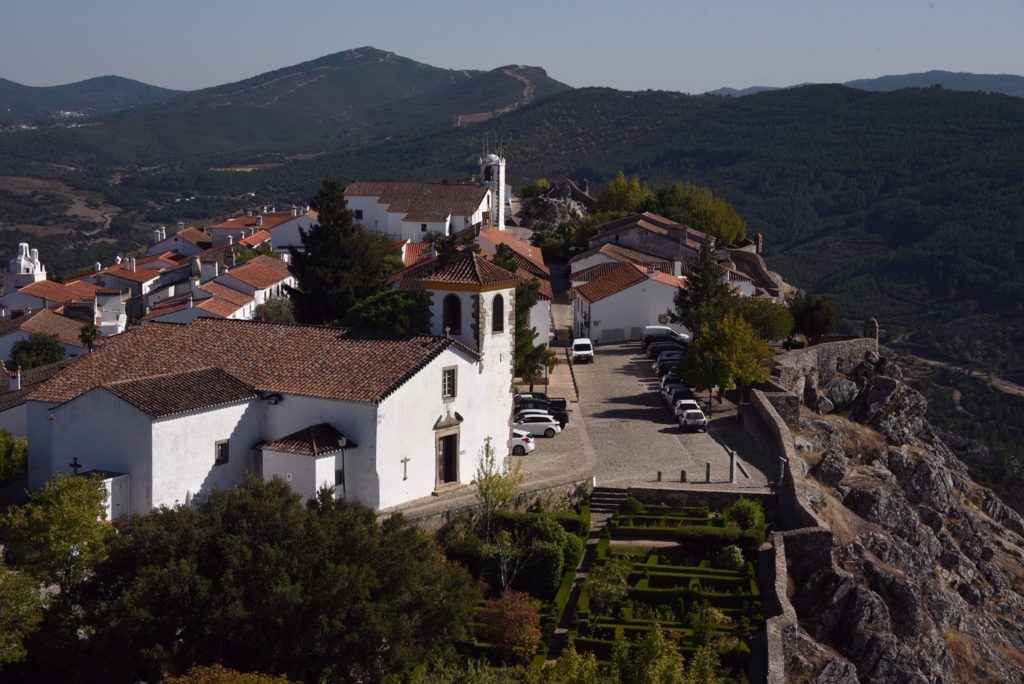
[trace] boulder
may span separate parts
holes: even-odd
[[[838,485],[845,475],[850,460],[842,450],[834,448],[827,450],[821,461],[812,473],[816,479],[826,484],[833,486]]]
[[[842,411],[848,409],[857,397],[859,390],[856,383],[848,379],[837,376],[827,383],[824,389],[825,395],[832,403],[836,411]]]

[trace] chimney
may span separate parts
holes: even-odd
[[[116,265],[120,266],[122,263],[122,258],[119,254],[115,257],[115,261]]]
[[[673,262],[673,275],[676,277],[682,277],[682,261],[677,260]]]
[[[94,265],[95,269],[95,272],[98,272],[102,270],[102,267],[101,262],[97,261]]]
[[[256,225],[258,226],[262,226],[263,224],[263,219],[262,215],[256,217]]]
[[[162,239],[166,239],[167,237],[166,227],[165,226],[161,226],[161,235]]]
[[[178,221],[177,224],[177,230],[180,231],[185,229],[185,222],[183,221]]]
[[[154,245],[155,244],[159,243],[163,238],[160,227],[153,230]]]
[[[134,273],[135,272],[137,267],[136,263],[136,259],[133,257],[129,259],[129,270]]]
[[[250,217],[253,216],[253,212],[252,210],[248,210],[246,215]]]
[[[298,215],[298,208],[296,205],[292,205],[291,212],[292,217],[297,217]]]
[[[21,367],[19,365],[17,370],[9,372],[9,391],[15,391],[20,390],[22,386],[21,381]]]
[[[192,307],[193,309],[193,296],[191,290],[189,292],[187,304],[187,308],[191,309]]]
[[[755,253],[759,255],[763,253],[764,247],[764,238],[763,233],[757,232],[755,235]]]
[[[234,239],[232,235],[228,235],[227,238],[228,244],[229,246],[233,245]]]

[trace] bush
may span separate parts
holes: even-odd
[[[688,526],[675,529],[675,537],[681,544],[694,546],[703,551],[713,551],[723,546],[736,545],[747,551],[754,551],[763,542],[763,531],[759,533],[752,530],[742,530],[737,527]]]
[[[731,570],[738,570],[744,567],[744,557],[741,549],[735,545],[727,545],[720,553],[716,559],[717,566],[724,569]]]
[[[499,597],[488,602],[477,616],[477,624],[474,631],[477,639],[494,645],[495,651],[505,664],[525,663],[536,650],[541,638],[540,615],[538,607],[527,594],[515,591],[506,591]]]
[[[15,438],[8,430],[0,430],[0,483],[5,483],[16,479],[27,471],[27,440],[23,438]]]
[[[759,537],[759,543],[764,540],[765,530],[765,516],[761,502],[755,499],[740,498],[734,501],[722,510],[722,516],[727,520],[735,523],[743,530],[756,532]]]
[[[564,565],[563,547],[556,543],[544,541],[536,541],[527,549],[523,572],[517,576],[516,588],[528,592],[533,596],[543,600],[550,600],[555,596],[562,578]]]
[[[624,513],[633,515],[637,515],[643,513],[643,506],[637,498],[630,493],[623,502],[620,509]]]

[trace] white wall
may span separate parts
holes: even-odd
[[[375,460],[377,444],[378,406],[370,403],[345,402],[287,394],[278,405],[266,405],[262,438],[266,441],[272,441],[316,424],[329,423],[359,446],[344,452],[346,476],[346,497],[354,502],[376,507],[378,482]],[[340,452],[336,459],[341,459]]]
[[[169,251],[176,251],[186,256],[193,256],[203,250],[199,246],[182,239],[176,235],[172,235],[150,246],[147,251],[147,255],[154,255],[163,253]]]
[[[381,492],[378,508],[385,508],[430,495],[436,486],[437,472],[436,432],[432,429],[437,420],[451,414],[460,413],[464,420],[459,428],[459,482],[467,484],[473,480],[479,461],[483,454],[485,439],[490,436],[498,458],[508,454],[512,403],[510,353],[486,361],[482,370],[467,353],[449,349],[433,360],[380,406],[377,463]],[[456,397],[447,403],[442,396],[442,368],[457,367]],[[407,479],[403,480],[402,458],[409,458]]]
[[[0,430],[6,430],[16,437],[27,437],[27,412],[25,404],[23,402],[0,413]]]
[[[340,468],[341,452],[318,457],[271,451],[263,451],[262,469],[264,479],[269,481],[276,477],[288,483],[293,490],[300,494],[304,502],[315,497],[321,488],[328,487],[334,488],[335,478],[335,469]],[[345,450],[347,456],[352,457],[354,450]]]
[[[587,256],[576,261],[570,262],[572,275],[586,269],[603,263],[618,262],[619,260],[607,255],[598,252]],[[573,282],[574,287],[579,283]]]
[[[530,309],[529,324],[538,334],[534,344],[547,344],[550,342],[551,326],[550,301],[545,299],[539,299],[535,305]]]
[[[313,224],[317,222],[315,218],[308,214],[300,214],[299,216],[291,220],[276,226],[270,229],[271,237],[271,243],[274,250],[284,250],[292,246],[301,248],[302,244],[299,229],[308,232]]]
[[[643,326],[659,324],[658,316],[664,314],[674,306],[674,298],[677,288],[654,280],[649,279],[611,296],[592,303],[589,310],[591,327],[589,336],[595,344],[610,343],[626,340],[640,339]]]
[[[57,308],[60,304],[56,302],[47,303],[45,299],[38,297],[19,291],[15,291],[6,294],[0,297],[0,304],[9,309],[28,309],[37,310],[42,309],[45,305],[49,308]]]
[[[187,505],[195,495],[208,495],[215,488],[226,488],[238,485],[253,468],[253,445],[260,441],[263,405],[257,398],[245,402],[172,416],[154,421],[152,427],[152,501],[149,507]],[[229,462],[222,465],[215,465],[215,442],[229,440]]]
[[[76,456],[84,471],[95,469],[131,474],[133,513],[147,513],[152,507],[151,473],[148,456],[153,442],[152,421],[149,416],[101,388],[97,388],[61,406],[32,401],[27,403],[29,434],[29,488],[38,489],[54,473],[71,473],[70,463]]]

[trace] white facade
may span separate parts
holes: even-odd
[[[490,211],[494,194],[493,190],[488,190],[478,206],[469,214],[449,214],[444,221],[428,221],[406,220],[407,212],[390,211],[390,204],[381,203],[376,196],[355,196],[346,197],[349,209],[354,212],[355,222],[367,229],[384,234],[394,240],[410,240],[414,242],[422,242],[429,233],[450,235],[482,222],[484,213]],[[276,239],[274,243],[276,249],[277,245]]]
[[[493,224],[500,230],[505,230],[505,200],[506,196],[505,169],[505,159],[494,154],[490,154],[479,161],[482,182],[491,187],[489,210],[491,214]]]
[[[589,337],[595,345],[641,339],[645,325],[666,324],[666,313],[674,307],[674,298],[678,287],[650,278],[593,303],[578,293],[573,301],[574,333],[576,337]]]
[[[302,248],[300,229],[308,232],[317,221],[316,213],[310,211],[300,212],[296,210],[294,219],[290,220],[268,229],[271,234],[271,246],[276,251],[286,251],[289,247]]]
[[[37,249],[29,249],[28,243],[18,243],[18,255],[9,262],[8,267],[4,274],[3,291],[6,296],[13,293],[26,285],[47,279],[45,268],[40,262]]]
[[[537,303],[531,308],[529,318],[529,325],[538,333],[534,344],[549,344],[551,335],[551,302],[546,299],[538,299]]]

